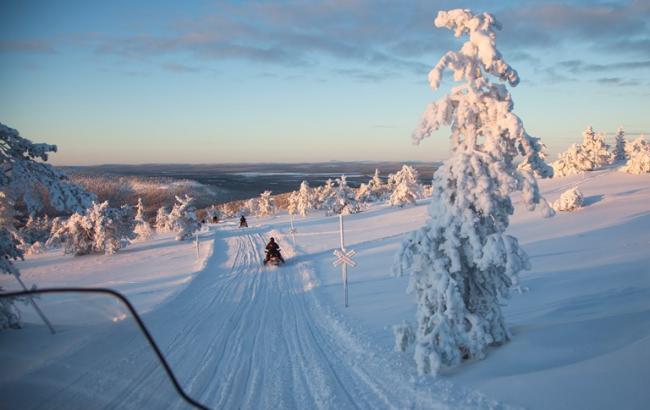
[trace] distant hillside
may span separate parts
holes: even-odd
[[[92,185],[87,178],[98,177],[102,179],[107,178],[106,182],[111,182],[112,177],[138,177],[139,184],[148,181],[155,184],[163,178],[165,183],[176,180],[195,181],[205,186],[205,199],[212,203],[220,203],[256,197],[263,191],[269,189],[275,194],[287,193],[298,188],[302,180],[306,180],[313,186],[321,185],[329,178],[335,178],[343,174],[347,175],[349,184],[355,187],[368,180],[373,174],[375,169],[379,169],[383,178],[397,170],[405,163],[413,166],[418,170],[422,183],[429,184],[438,163],[412,162],[373,162],[369,161],[353,162],[344,162],[332,161],[323,163],[267,164],[153,164],[131,165],[110,164],[93,166],[69,166],[60,168],[79,179],[86,179],[87,185]],[[100,183],[95,189],[103,189]]]

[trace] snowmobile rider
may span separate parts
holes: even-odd
[[[268,263],[269,260],[274,256],[278,257],[284,264],[285,261],[280,252],[280,248],[273,237],[271,237],[269,242],[266,246],[266,256],[264,262],[264,264]]]
[[[248,227],[246,218],[245,218],[243,214],[240,219],[240,227]]]

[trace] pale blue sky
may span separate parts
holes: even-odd
[[[446,157],[448,141],[445,129],[418,147],[411,146],[410,135],[426,105],[444,91],[432,92],[426,82],[427,73],[444,51],[458,45],[451,32],[432,27],[437,10],[460,7],[493,12],[505,27],[497,41],[504,56],[520,73],[523,82],[513,90],[516,111],[531,134],[542,137],[554,158],[557,152],[579,138],[581,130],[591,123],[596,130],[612,132],[621,124],[630,134],[650,131],[650,4],[646,1],[616,2],[531,2],[372,1],[248,2],[222,1],[59,1],[4,1],[0,7],[0,78],[4,95],[0,102],[0,121],[19,130],[26,137],[59,145],[59,153],[52,157],[55,164],[182,162],[192,163],[325,161],[330,160],[438,160]]]

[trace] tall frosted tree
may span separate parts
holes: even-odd
[[[618,127],[615,139],[615,143],[614,160],[618,162],[625,162],[627,158],[626,151],[626,140],[624,131],[622,127]]]
[[[163,206],[158,209],[154,225],[157,232],[162,233],[170,232],[173,228],[171,225],[169,217],[169,213],[167,208]]]
[[[46,163],[50,153],[58,151],[56,146],[42,143],[34,143],[20,135],[18,131],[0,123],[0,187],[0,207],[2,211],[0,227],[0,273],[19,275],[18,271],[12,262],[23,258],[23,251],[18,248],[20,241],[15,226],[14,213],[15,209],[14,204],[21,202],[30,214],[40,211],[44,208],[46,201],[57,210],[63,212],[81,211],[91,204],[94,197],[75,184],[71,183],[63,173]],[[17,326],[15,313],[11,311],[11,303],[4,301],[0,307],[0,328]]]
[[[520,118],[513,113],[514,104],[505,83],[515,87],[519,82],[519,75],[504,59],[496,47],[496,33],[501,27],[491,13],[474,14],[469,10],[439,11],[434,25],[452,30],[457,37],[468,36],[460,51],[448,51],[428,75],[431,88],[437,89],[446,70],[452,71],[454,81],[462,82],[438,101],[429,105],[413,135],[417,144],[444,125],[451,128],[452,155],[434,174],[429,218],[423,227],[409,235],[396,256],[396,273],[410,275],[409,288],[417,297],[416,329],[401,325],[396,328],[396,345],[404,349],[411,339],[415,345],[414,357],[420,374],[435,373],[443,366],[454,366],[467,359],[484,357],[488,347],[506,342],[510,337],[502,311],[502,304],[520,271],[530,267],[528,257],[515,238],[505,233],[514,210],[510,194],[519,190],[524,205],[531,210],[539,205],[548,216],[553,212],[540,195],[533,171],[543,176],[552,176],[552,170],[540,157],[541,145],[538,139],[527,134]],[[530,165],[530,171],[516,167],[517,158]]]
[[[276,210],[275,202],[271,196],[272,192],[268,190],[263,192],[260,196],[257,201],[257,205],[256,216],[270,216],[275,214]]]
[[[179,241],[191,239],[193,234],[200,228],[200,223],[196,215],[196,211],[193,203],[194,199],[186,194],[182,197],[176,196],[176,203],[169,215],[169,223],[172,229],[176,234],[175,240]]]
[[[301,183],[300,188],[297,192],[296,205],[296,210],[301,216],[305,216],[316,207],[314,194],[314,190],[310,188],[309,184],[305,179]]]
[[[135,223],[134,232],[138,240],[146,240],[150,239],[153,235],[153,231],[149,223],[146,219],[143,202],[141,198],[138,198],[138,202],[136,208]]]
[[[316,193],[318,209],[325,210],[327,214],[331,213],[335,204],[336,198],[336,189],[333,182],[331,178],[328,178],[325,182],[323,186],[319,187]]]
[[[357,213],[361,210],[356,199],[354,190],[347,185],[347,176],[343,175],[336,180],[337,185],[334,191],[334,198],[332,207],[331,209],[333,213],[346,215]]]
[[[293,215],[297,213],[298,198],[298,191],[292,191],[289,196],[288,199],[288,204],[287,208],[289,215]]]
[[[423,193],[423,189],[418,180],[418,173],[416,169],[408,165],[404,165],[392,178],[394,182],[394,188],[388,200],[390,205],[402,207],[406,205],[411,205],[415,204],[417,199],[422,197]]]

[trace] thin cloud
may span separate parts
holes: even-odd
[[[55,52],[54,48],[50,44],[40,40],[0,40],[0,52],[10,52],[33,53],[53,53]]]

